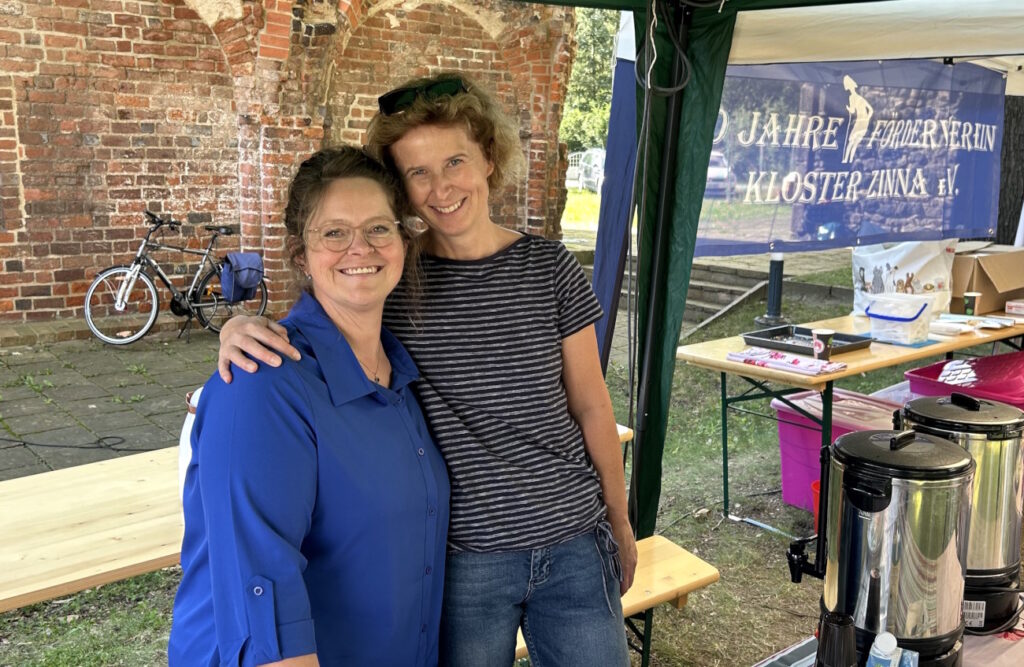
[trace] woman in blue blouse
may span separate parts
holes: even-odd
[[[402,345],[381,325],[384,300],[401,278],[410,238],[396,218],[403,209],[402,193],[388,171],[355,147],[319,151],[301,165],[291,185],[285,217],[288,258],[307,280],[303,293],[282,324],[303,358],[253,376],[241,372],[229,386],[215,374],[204,387],[192,435],[193,453],[184,490],[185,530],[181,556],[183,577],[176,599],[168,651],[170,665],[391,665],[404,667],[436,665],[448,518],[449,484],[443,462],[431,438],[411,386],[419,372]]]

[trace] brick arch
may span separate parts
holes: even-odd
[[[242,18],[222,18],[209,27],[218,40],[232,76],[237,80],[252,76],[255,70],[255,62],[259,47],[259,33],[264,24],[264,11],[263,6],[251,0],[242,3]]]
[[[524,127],[523,138],[528,157],[526,227],[532,232],[551,238],[561,238],[560,220],[565,203],[564,177],[566,162],[558,140],[558,133],[564,109],[563,104],[568,83],[575,43],[575,11],[568,9],[551,7],[535,9],[531,20],[510,26],[500,39],[501,56],[508,62],[513,78],[521,87],[521,97],[526,103],[519,109]]]
[[[244,248],[259,250],[263,255],[267,274],[272,313],[282,314],[293,298],[290,269],[285,251],[282,215],[288,186],[296,163],[320,147],[323,134],[322,118],[311,93],[317,77],[317,46],[310,44],[311,26],[305,14],[312,1],[270,0],[241,0],[242,18],[218,20],[213,27],[230,66],[234,84],[237,177],[238,181],[237,216],[241,229],[241,243]]]
[[[510,115],[518,120],[528,166],[525,180],[491,196],[492,218],[508,227],[552,237],[560,235],[558,223],[564,201],[564,189],[560,187],[557,132],[561,117],[561,99],[568,75],[568,63],[574,12],[563,8],[527,6],[496,0],[385,0],[375,3],[359,3],[360,13],[346,12],[327,55],[332,73],[326,87],[328,125],[325,129],[327,143],[364,143],[367,124],[376,111],[376,96],[409,78],[441,70],[463,70],[493,91]]]

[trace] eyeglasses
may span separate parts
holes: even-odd
[[[455,95],[469,92],[468,86],[461,78],[450,78],[409,87],[397,88],[379,97],[378,102],[380,112],[386,117],[406,110],[411,107],[417,98],[421,96],[430,101],[434,101],[442,97]]]
[[[352,227],[339,223],[333,223],[320,227],[306,230],[305,237],[310,249],[315,250],[322,248],[334,252],[342,252],[346,250],[352,245],[357,231],[361,233],[367,244],[375,248],[383,248],[392,244],[400,238],[400,221],[374,221],[360,227]]]

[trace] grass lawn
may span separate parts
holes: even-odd
[[[851,287],[853,281],[851,264],[852,260],[844,262],[844,265],[828,271],[800,276],[800,281],[802,282],[820,285]]]
[[[595,193],[586,190],[568,189],[566,204],[561,223],[564,230],[588,230],[596,232],[599,217],[600,203],[600,197]]]
[[[33,605],[0,615],[0,665],[11,667],[145,667],[168,664],[165,656],[173,599],[180,577],[180,568],[167,569],[83,592],[76,595]]]

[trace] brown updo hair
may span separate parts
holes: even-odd
[[[310,221],[320,205],[329,186],[336,180],[350,178],[366,178],[379,184],[384,191],[396,219],[403,223],[399,227],[406,250],[404,277],[407,283],[416,284],[418,247],[404,221],[409,209],[404,189],[391,171],[362,149],[347,145],[321,149],[302,162],[290,183],[284,217],[284,223],[287,233],[286,245],[289,264],[297,274],[302,274],[306,245],[304,235]]]
[[[442,72],[432,76],[406,81],[400,88],[419,88],[449,80],[461,81],[467,91],[434,97],[418,94],[409,106],[392,114],[377,113],[370,122],[367,132],[367,149],[391,170],[398,173],[389,149],[408,132],[423,125],[451,126],[464,127],[470,136],[481,148],[486,158],[493,163],[494,168],[488,179],[489,188],[494,191],[515,180],[524,172],[525,160],[517,126],[486,91],[463,74],[456,72]]]

